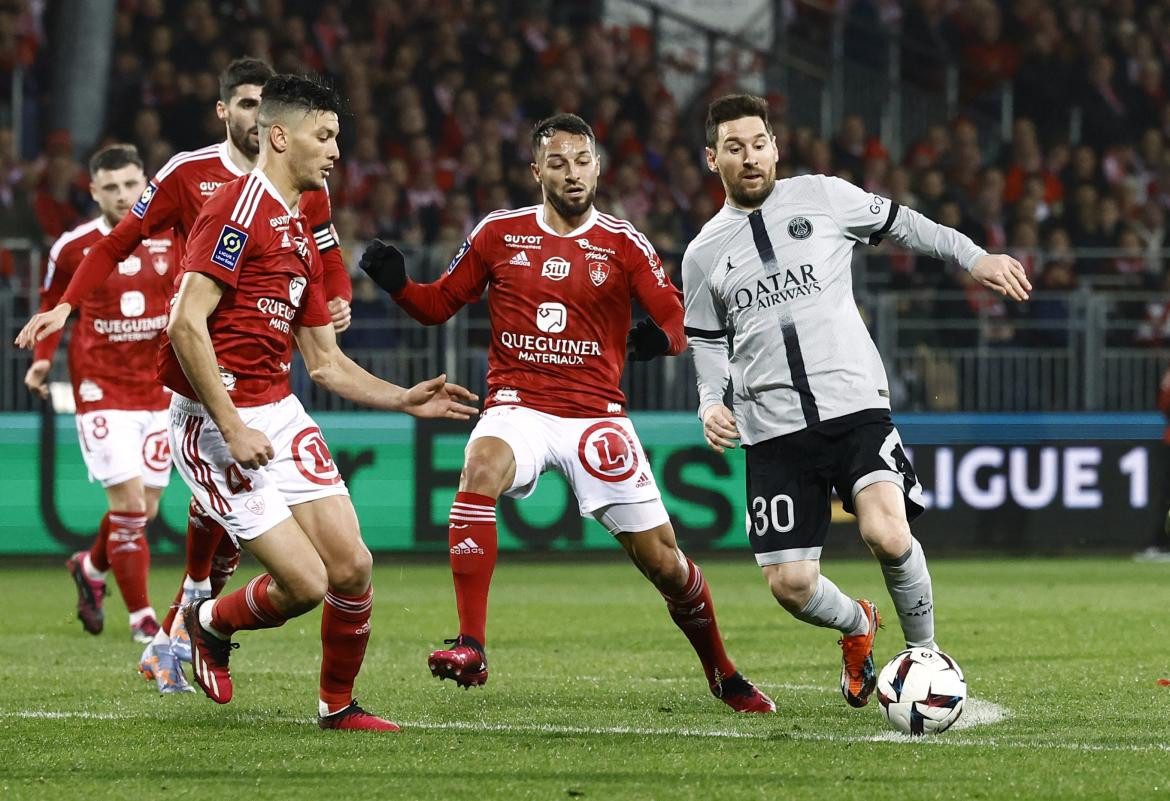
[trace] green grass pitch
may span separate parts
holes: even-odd
[[[233,660],[236,700],[220,708],[201,695],[162,698],[132,670],[140,648],[130,643],[120,600],[109,602],[105,634],[86,636],[72,616],[73,588],[63,567],[0,567],[0,798],[7,799],[554,799],[826,799],[1170,799],[1170,689],[1156,683],[1170,674],[1170,565],[1136,564],[1119,559],[933,561],[940,643],[966,669],[971,697],[960,728],[917,742],[889,733],[874,702],[861,711],[847,708],[836,687],[840,662],[835,633],[799,624],[772,602],[750,557],[705,560],[729,651],[742,670],[777,700],[778,715],[739,717],[709,696],[696,660],[651,587],[625,563],[521,562],[505,554],[495,576],[490,614],[490,681],[470,692],[430,678],[425,655],[455,630],[453,597],[445,564],[378,564],[372,638],[357,694],[364,706],[404,724],[400,735],[321,732],[314,726],[319,611],[270,632],[242,632]],[[848,592],[876,599],[889,621],[876,642],[879,666],[902,646],[876,563],[828,560],[825,572]],[[180,568],[163,566],[153,570],[153,598],[168,598]]]

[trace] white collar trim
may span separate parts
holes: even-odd
[[[243,171],[231,160],[227,140],[221,142],[218,148],[219,157],[223,165],[229,172],[238,177],[247,174]]]
[[[535,212],[536,220],[538,225],[542,230],[551,235],[566,238],[571,238],[576,237],[584,233],[593,227],[597,219],[598,212],[595,207],[591,208],[590,212],[585,221],[582,225],[570,232],[563,234],[559,233],[546,223],[544,217],[544,204],[536,207]]]

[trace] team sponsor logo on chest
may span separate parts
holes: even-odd
[[[119,298],[120,319],[107,319],[97,318],[93,320],[93,328],[95,333],[106,338],[110,342],[132,342],[153,340],[165,329],[169,319],[167,313],[146,317],[142,316],[147,312],[147,299],[143,292],[136,290],[130,290],[122,293]]]
[[[571,265],[568,261],[560,257],[554,256],[544,262],[541,273],[542,277],[548,278],[555,281],[559,281],[563,280],[569,276]]]
[[[569,321],[569,313],[563,303],[548,301],[540,304],[536,309],[535,318],[536,328],[543,333],[539,335],[509,331],[502,331],[499,342],[506,349],[516,351],[518,360],[532,363],[571,366],[584,366],[586,356],[601,356],[600,343],[596,341],[565,338],[554,336],[565,331]]]
[[[735,308],[741,312],[749,308],[766,309],[790,300],[819,293],[821,289],[812,264],[803,264],[757,279],[753,285],[741,287],[735,290],[733,297]]]
[[[290,325],[293,321],[302,300],[304,291],[307,285],[307,279],[301,276],[293,276],[289,282],[289,294],[288,301],[266,297],[262,297],[257,300],[257,308],[261,313],[269,316],[269,327],[273,328],[282,333],[290,333]]]
[[[543,235],[528,235],[512,234],[504,234],[503,241],[505,245],[510,248],[529,249],[539,250],[542,245]]]
[[[129,276],[137,275],[141,270],[142,265],[140,256],[132,255],[126,259],[119,263],[117,268],[120,275]]]
[[[214,193],[216,189],[223,185],[223,182],[217,181],[201,181],[199,184],[199,189],[200,193],[203,197],[207,197]]]

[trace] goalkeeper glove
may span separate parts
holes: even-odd
[[[395,246],[387,244],[379,240],[372,240],[360,257],[359,266],[377,285],[390,294],[394,294],[402,290],[407,282],[404,256]]]

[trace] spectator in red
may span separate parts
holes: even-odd
[[[1001,16],[998,9],[992,2],[982,3],[975,18],[975,39],[963,49],[963,63],[962,80],[963,90],[971,100],[978,100],[1014,77],[1020,58],[1018,46],[1002,36]]]

